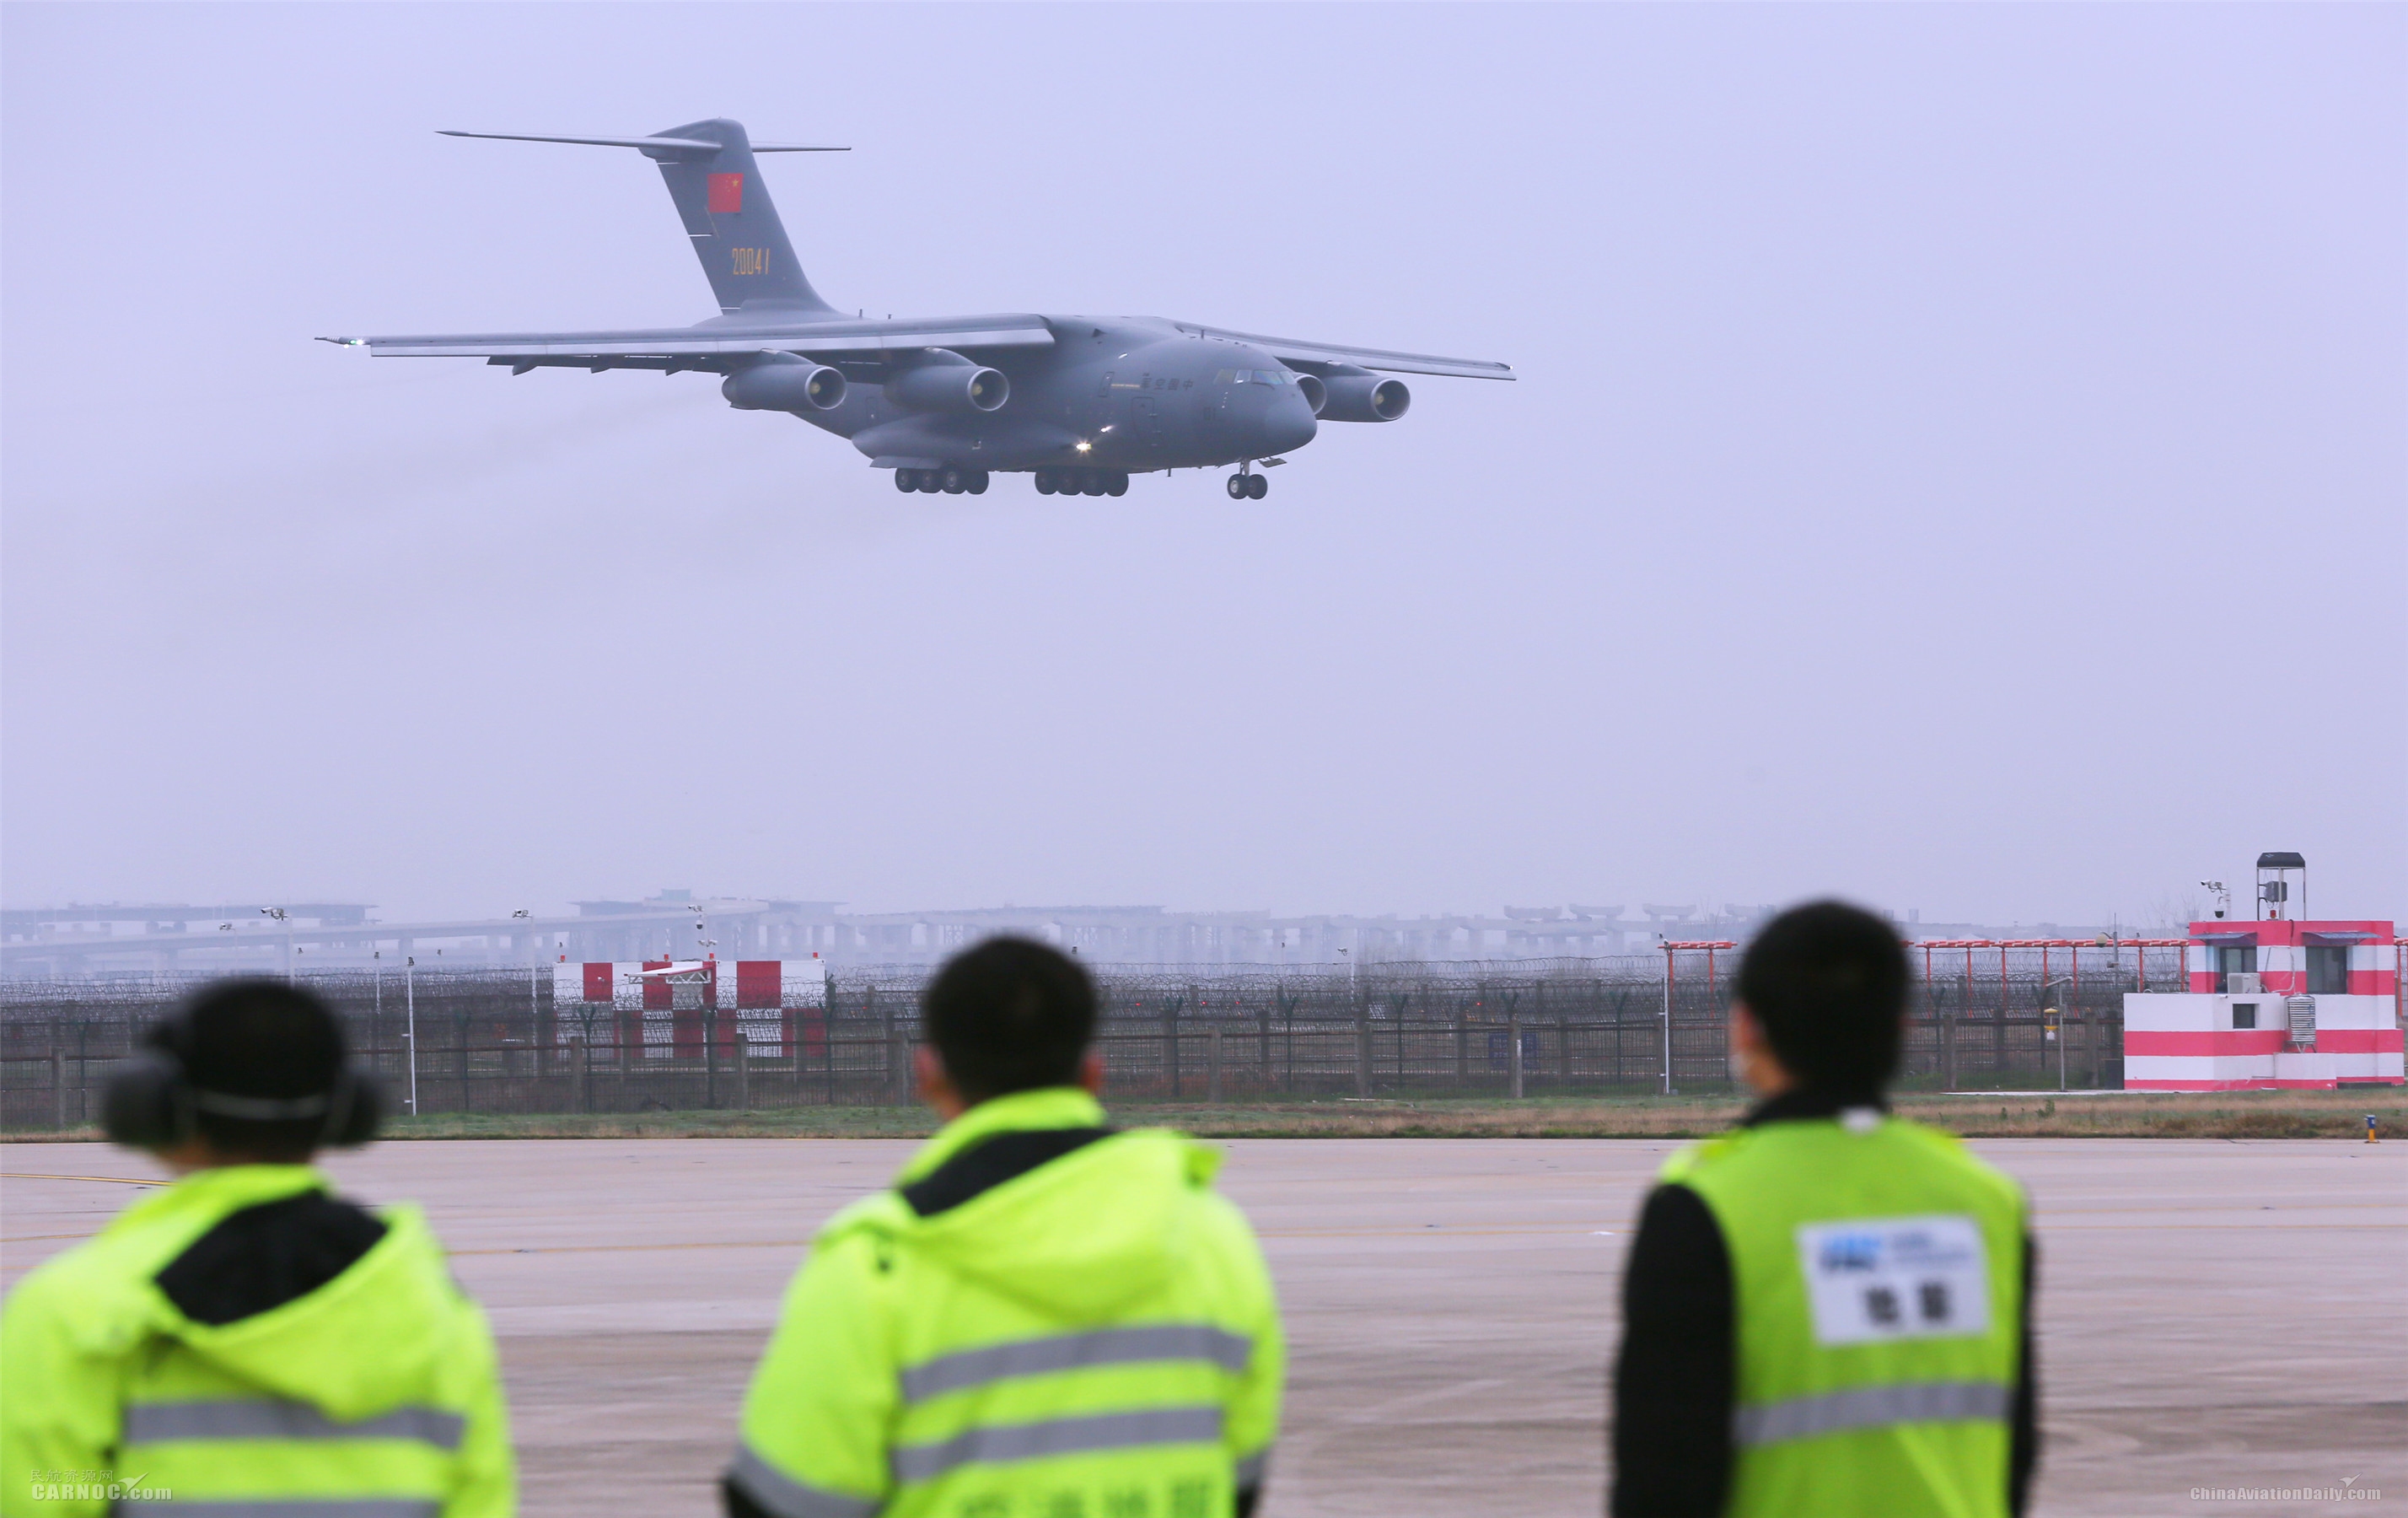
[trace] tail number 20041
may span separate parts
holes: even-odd
[[[732,250],[733,261],[733,273],[738,276],[752,276],[767,273],[769,262],[769,250],[758,248],[736,248]]]

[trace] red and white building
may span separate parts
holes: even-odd
[[[2394,922],[2378,920],[2296,920],[2273,916],[2244,922],[2218,919],[2189,924],[2186,993],[2134,993],[2124,997],[2126,1089],[2180,1091],[2324,1088],[2363,1083],[2401,1084],[2405,1081],[2399,995],[2399,949]],[[2261,881],[2261,904],[2280,912],[2286,895],[2268,896]]]
[[[558,1042],[609,1046],[652,1059],[701,1058],[713,1033],[723,1053],[738,1048],[755,1057],[821,1056],[825,1047],[826,966],[816,957],[803,960],[670,961],[561,963],[554,967],[553,1037]]]

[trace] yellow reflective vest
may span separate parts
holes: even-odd
[[[1675,1153],[1661,1176],[1699,1195],[1721,1230],[1732,1267],[1736,1354],[1735,1459],[1726,1512],[1737,1518],[1816,1518],[1879,1513],[1887,1518],[2003,1518],[2007,1506],[2011,1417],[2022,1339],[2025,1209],[2019,1187],[1947,1135],[1866,1108],[1831,1119],[1765,1122]]]
[[[494,1346],[481,1311],[452,1283],[440,1250],[415,1209],[385,1210],[382,1235],[330,1279],[259,1313],[224,1323],[196,1323],[175,1304],[157,1278],[234,1215],[325,1189],[325,1176],[307,1166],[241,1166],[201,1171],[134,1204],[89,1241],[49,1261],[19,1283],[0,1318],[0,1518],[81,1518],[149,1511],[316,1518],[504,1518],[514,1510],[513,1472]]]
[[[1218,1156],[1172,1132],[1103,1130],[1103,1110],[1082,1090],[1055,1088],[1012,1095],[978,1105],[933,1137],[889,1191],[845,1209],[822,1230],[793,1286],[743,1406],[741,1443],[728,1479],[731,1507],[783,1518],[1226,1518],[1239,1487],[1259,1486],[1276,1427],[1284,1354],[1268,1274],[1243,1216],[1209,1188]]]

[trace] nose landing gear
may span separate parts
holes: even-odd
[[[1240,471],[1226,478],[1226,489],[1230,498],[1239,500],[1249,499],[1260,500],[1266,498],[1268,492],[1268,476],[1252,473],[1250,465],[1241,465]]]

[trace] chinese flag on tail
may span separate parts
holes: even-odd
[[[715,214],[740,214],[742,208],[744,176],[740,173],[712,173],[708,176],[708,210]]]

